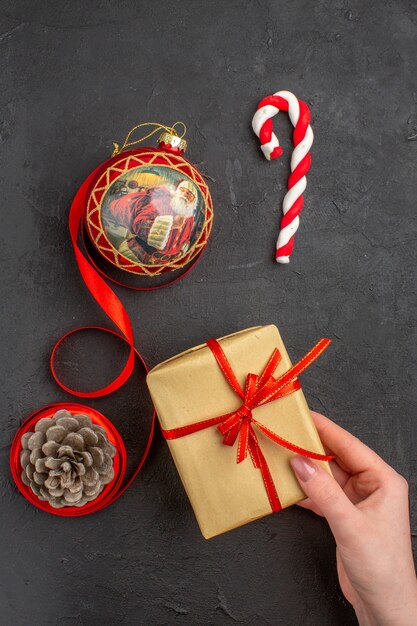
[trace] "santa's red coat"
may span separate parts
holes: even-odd
[[[189,243],[194,224],[194,216],[186,217],[179,227],[175,225],[175,214],[171,207],[171,193],[164,187],[128,194],[112,201],[107,206],[106,211],[117,223],[131,231],[135,236],[128,240],[128,245],[138,259],[145,261],[151,256],[156,259],[164,255],[172,256],[182,252],[184,245]],[[149,232],[155,219],[158,215],[173,215],[174,223],[164,249],[158,251],[147,243]]]

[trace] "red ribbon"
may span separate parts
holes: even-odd
[[[132,483],[141,469],[149,451],[154,433],[156,413],[153,411],[149,433],[144,451],[136,468],[129,479],[125,482],[127,457],[123,442],[115,426],[103,416],[88,407],[71,403],[60,403],[43,407],[30,416],[21,426],[13,439],[10,457],[10,466],[15,483],[25,498],[40,508],[51,513],[62,516],[79,516],[95,512],[113,503]],[[77,264],[83,280],[94,299],[114,324],[120,333],[105,327],[93,326],[84,326],[71,330],[58,340],[52,351],[50,359],[51,373],[57,384],[65,391],[76,396],[86,398],[96,398],[110,394],[120,388],[130,377],[134,369],[136,357],[148,373],[148,367],[140,352],[135,348],[133,330],[129,316],[121,301],[105,281],[102,276],[115,283],[136,290],[149,291],[170,285],[186,275],[196,263],[205,247],[189,266],[179,275],[164,284],[151,287],[134,287],[117,281],[106,274],[96,265],[86,249],[82,250],[79,244],[79,235],[82,230],[88,198],[94,180],[111,164],[136,150],[125,152],[103,163],[92,172],[80,187],[72,203],[69,214],[69,230]],[[55,509],[35,496],[30,489],[21,480],[22,469],[20,464],[21,436],[35,427],[36,421],[42,417],[52,417],[51,406],[55,409],[73,407],[75,412],[83,412],[89,414],[96,423],[101,423],[106,429],[109,437],[116,447],[117,451],[114,467],[117,478],[94,500],[83,507],[67,507],[60,509]],[[89,329],[100,330],[114,335],[128,344],[129,354],[126,362],[118,376],[106,386],[93,391],[80,391],[69,387],[60,380],[56,372],[55,365],[56,353],[62,342],[75,333]]]
[[[223,445],[233,446],[237,440],[237,463],[241,463],[249,454],[255,468],[260,470],[273,513],[279,511],[282,507],[267,463],[260,446],[254,427],[275,443],[305,457],[323,461],[333,460],[333,456],[320,454],[300,447],[281,437],[262,424],[253,417],[253,409],[288,395],[302,388],[297,377],[316,360],[331,343],[331,339],[321,339],[311,350],[286,372],[276,379],[273,375],[281,359],[280,351],[275,348],[261,375],[249,373],[246,378],[245,389],[242,389],[220,344],[213,338],[206,341],[229,385],[242,400],[241,406],[236,410],[229,413],[174,429],[162,430],[164,437],[169,440],[180,438],[216,425],[223,438]]]
[[[77,264],[81,275],[92,296],[122,334],[117,333],[110,329],[96,326],[85,326],[74,329],[64,335],[56,344],[53,349],[50,362],[52,374],[57,384],[67,392],[80,397],[95,398],[110,394],[120,388],[128,379],[132,373],[135,362],[135,353],[147,372],[148,368],[141,354],[135,349],[133,331],[129,316],[122,303],[114,292],[104,280],[102,276],[116,284],[140,291],[150,291],[170,285],[182,278],[192,269],[204,250],[204,247],[197,257],[185,271],[168,282],[163,284],[150,287],[135,287],[116,281],[99,269],[87,251],[81,249],[78,243],[79,235],[83,225],[86,208],[91,187],[95,179],[99,177],[100,173],[107,168],[118,159],[125,159],[130,153],[134,154],[135,150],[124,152],[114,158],[108,160],[95,169],[84,182],[78,191],[71,206],[69,216],[69,230]],[[69,388],[61,382],[56,373],[54,363],[57,349],[67,337],[79,331],[88,329],[96,329],[116,335],[127,343],[130,349],[128,358],[120,374],[108,385],[100,389],[89,392],[83,392]]]
[[[10,453],[10,467],[13,478],[17,487],[21,493],[28,501],[41,510],[60,516],[83,516],[99,510],[111,503],[130,483],[122,487],[123,480],[126,472],[127,456],[124,444],[118,431],[111,421],[96,410],[78,403],[67,402],[50,404],[37,410],[22,423],[13,440]],[[20,461],[20,454],[22,449],[21,442],[22,435],[28,432],[33,432],[38,421],[44,418],[52,418],[59,409],[65,409],[72,414],[82,413],[88,415],[93,422],[105,428],[109,439],[116,449],[116,454],[113,460],[114,478],[93,501],[89,502],[81,507],[71,506],[60,508],[55,508],[46,501],[41,500],[22,479],[22,467]]]

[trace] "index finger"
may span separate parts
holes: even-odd
[[[372,469],[385,469],[389,467],[380,456],[355,436],[336,424],[326,417],[316,412],[311,411],[312,417],[320,437],[324,445],[327,446],[336,457],[336,460],[340,460],[345,468],[350,472],[354,474]]]

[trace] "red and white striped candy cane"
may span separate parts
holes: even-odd
[[[294,244],[294,235],[299,225],[299,214],[302,209],[304,200],[303,195],[307,184],[306,175],[311,165],[311,157],[309,151],[312,145],[314,136],[310,124],[310,112],[308,106],[289,91],[279,91],[273,95],[265,98],[260,102],[252,121],[252,128],[260,140],[263,153],[269,161],[278,158],[283,152],[277,137],[273,131],[272,118],[281,110],[288,111],[289,117],[294,127],[293,138],[294,148],[291,159],[291,173],[288,180],[288,190],[283,201],[283,214],[280,226],[280,231],[276,246],[276,261],[280,263],[288,263]]]

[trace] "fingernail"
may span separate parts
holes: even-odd
[[[304,482],[308,482],[314,475],[317,471],[317,467],[310,459],[300,456],[294,456],[290,461],[292,467],[298,478]]]

